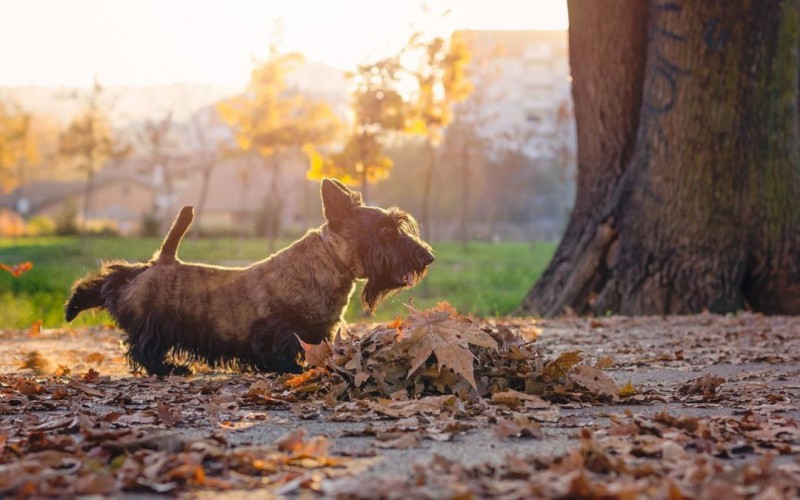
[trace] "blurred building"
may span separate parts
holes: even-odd
[[[475,87],[474,96],[481,101],[479,106],[484,135],[492,139],[496,146],[520,148],[528,157],[554,161],[568,161],[573,158],[577,143],[573,118],[567,31],[532,31],[463,31],[463,36],[471,51],[470,77]]]

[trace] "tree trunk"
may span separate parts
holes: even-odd
[[[553,261],[523,302],[521,312],[553,316],[570,310],[578,313],[673,314],[734,311],[747,305],[767,313],[800,313],[800,274],[797,223],[800,216],[800,176],[798,151],[798,47],[800,40],[800,4],[796,0],[767,2],[755,0],[736,2],[576,0],[568,2],[570,15],[570,51],[578,140],[578,184],[575,208],[566,232]]]
[[[426,152],[425,166],[422,193],[421,216],[421,234],[424,239],[431,239],[431,234],[430,207],[434,168],[435,166],[435,150],[429,139],[425,144]]]
[[[462,249],[466,250],[468,248],[469,236],[469,211],[470,189],[470,145],[465,139],[461,145],[461,183],[460,232],[460,237]]]
[[[368,198],[369,192],[368,188],[369,186],[369,166],[364,165],[362,169],[361,188],[362,201],[365,205],[369,205]]]
[[[83,202],[82,215],[84,228],[86,228],[89,221],[89,216],[91,208],[91,203],[94,187],[95,170],[94,168],[92,155],[91,154],[87,156],[87,174],[86,183],[84,189],[84,198]]]
[[[277,156],[273,156],[272,161],[272,172],[269,197],[266,204],[265,211],[265,218],[266,226],[265,231],[268,244],[268,250],[270,254],[277,250],[277,240],[281,229],[283,209],[283,198],[280,183],[281,165]]]
[[[213,172],[214,164],[210,164],[205,166],[202,170],[202,182],[200,195],[198,201],[196,219],[194,225],[193,235],[195,238],[199,238],[202,232],[201,228],[201,224],[205,209],[206,201],[207,201],[208,189],[212,172]]]

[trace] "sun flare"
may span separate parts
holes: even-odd
[[[4,5],[4,28],[0,32],[0,57],[7,69],[0,76],[0,85],[88,86],[94,77],[110,85],[167,84],[176,82],[201,83],[239,87],[246,82],[254,59],[264,59],[270,43],[278,39],[282,49],[300,51],[310,60],[350,71],[358,64],[391,52],[406,43],[412,31],[426,25],[442,32],[464,29],[486,30],[567,29],[566,1],[562,0],[496,0],[489,2],[478,0],[429,0],[423,10],[417,2],[350,0],[335,2],[312,0],[265,2],[241,0],[221,3],[209,0],[163,2],[154,0],[106,2],[95,0],[31,0]]]

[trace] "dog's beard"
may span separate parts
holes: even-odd
[[[420,248],[411,238],[405,238],[398,244],[374,245],[369,249],[364,263],[367,279],[361,295],[362,305],[372,313],[379,303],[387,297],[402,289],[411,287],[420,281],[427,272],[427,267],[420,256]]]

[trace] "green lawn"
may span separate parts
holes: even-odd
[[[527,244],[521,243],[475,243],[464,249],[457,243],[441,243],[434,246],[437,258],[423,284],[387,300],[380,306],[374,319],[383,320],[406,314],[405,304],[411,297],[416,307],[423,308],[443,300],[452,303],[460,313],[481,316],[503,315],[511,311],[519,302],[546,265],[555,250],[554,243]],[[41,319],[47,328],[63,325],[63,305],[72,282],[77,278],[94,269],[105,259],[146,260],[158,247],[161,239],[81,238],[47,238],[0,239],[0,263],[13,264],[30,260],[34,266],[32,270],[18,278],[0,271],[0,328],[24,328]],[[183,260],[208,263],[242,265],[262,258],[267,252],[265,241],[255,239],[243,240],[231,239],[185,240],[180,249]],[[78,325],[106,323],[111,320],[104,314],[84,313],[73,323]],[[353,321],[363,318],[358,300],[352,300],[347,319]]]

